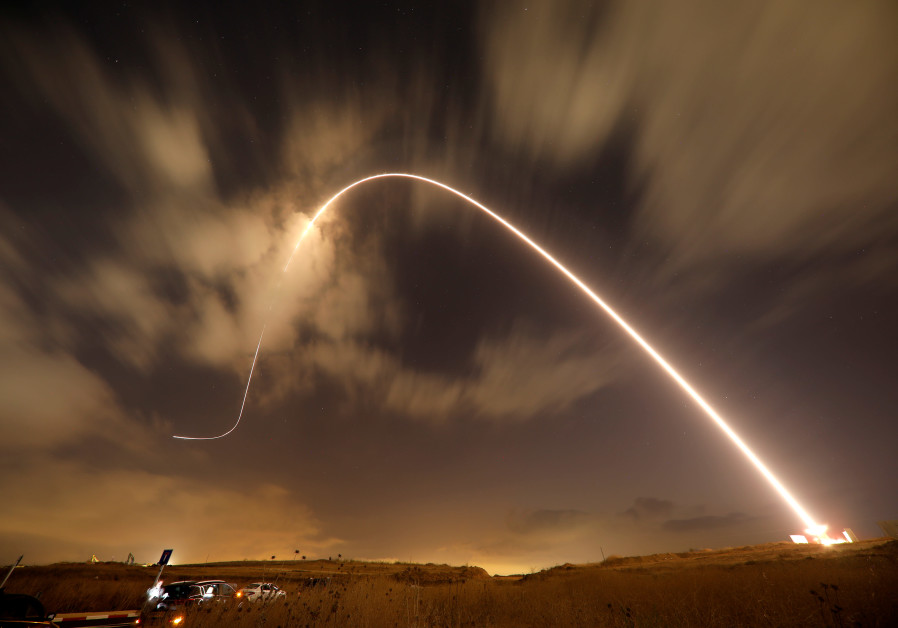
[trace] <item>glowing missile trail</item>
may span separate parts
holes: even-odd
[[[788,504],[809,529],[825,531],[825,526],[820,526],[803,508],[749,447],[681,375],[622,318],[582,281],[540,246],[510,223],[476,200],[445,184],[422,176],[405,173],[385,173],[367,177],[350,184],[337,193],[320,208],[303,231],[286,263],[282,272],[286,273],[293,258],[300,245],[321,215],[341,196],[350,190],[369,181],[385,178],[400,178],[411,179],[427,183],[443,189],[463,199],[484,212],[507,228],[563,274],[602,309],[653,358],[656,362],[692,399],[743,453]],[[195,437],[175,436],[174,438],[189,440],[211,440],[225,437],[236,429],[240,422],[262,341],[261,334],[247,382],[243,402],[237,421],[231,429],[217,436],[207,437]]]

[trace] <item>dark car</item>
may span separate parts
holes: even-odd
[[[221,580],[205,580],[203,581],[180,581],[165,585],[157,589],[151,589],[152,593],[141,612],[138,625],[184,626],[190,612],[211,604],[231,603],[235,598],[237,591],[232,585]]]
[[[52,621],[55,615],[46,613],[43,604],[36,598],[29,595],[19,594],[8,594],[0,590],[0,628],[36,627],[51,628],[55,626]]]

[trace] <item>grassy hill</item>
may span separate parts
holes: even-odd
[[[478,567],[349,561],[252,561],[166,567],[164,581],[218,577],[240,586],[263,579],[275,582],[288,592],[288,597],[272,605],[237,608],[206,608],[191,619],[194,626],[544,626],[898,626],[898,541],[882,539],[854,544],[828,547],[783,543],[636,557],[610,557],[602,563],[577,565],[567,564],[528,575],[492,577]],[[6,587],[9,592],[39,593],[50,612],[118,610],[139,608],[156,574],[156,567],[126,566],[118,563],[68,564],[18,568]],[[311,578],[330,578],[325,586],[303,586]]]

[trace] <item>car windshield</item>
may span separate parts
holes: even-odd
[[[247,588],[251,589],[255,589],[260,587],[263,585],[260,583],[255,583],[248,585]]]
[[[162,598],[177,599],[185,599],[194,596],[202,595],[202,593],[199,587],[193,584],[181,583],[177,583],[164,586]]]

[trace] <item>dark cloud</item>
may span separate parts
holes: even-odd
[[[621,514],[638,520],[641,519],[657,518],[669,516],[674,506],[672,501],[649,497],[640,497],[635,500],[633,505]]]
[[[733,527],[753,522],[760,519],[738,511],[722,516],[708,515],[686,519],[673,519],[665,521],[662,525],[663,530],[674,532],[688,532],[712,530]]]
[[[595,520],[595,515],[586,512],[575,510],[535,510],[537,511],[511,513],[508,520],[508,526],[510,530],[518,534],[525,534],[549,532],[561,530],[565,531],[586,525]]]
[[[487,562],[500,562],[514,556],[580,556],[579,561],[584,562],[584,555],[597,562],[601,555],[649,553],[699,546],[715,545],[729,533],[739,529],[746,539],[753,535],[752,529],[762,523],[771,524],[770,518],[735,512],[723,516],[709,515],[691,516],[702,511],[703,507],[677,506],[670,500],[651,497],[641,497],[634,500],[631,507],[616,515],[601,512],[570,509],[513,509],[506,516],[506,530],[493,532],[489,541],[475,545],[475,552],[486,557]],[[670,518],[676,514],[682,518]]]

